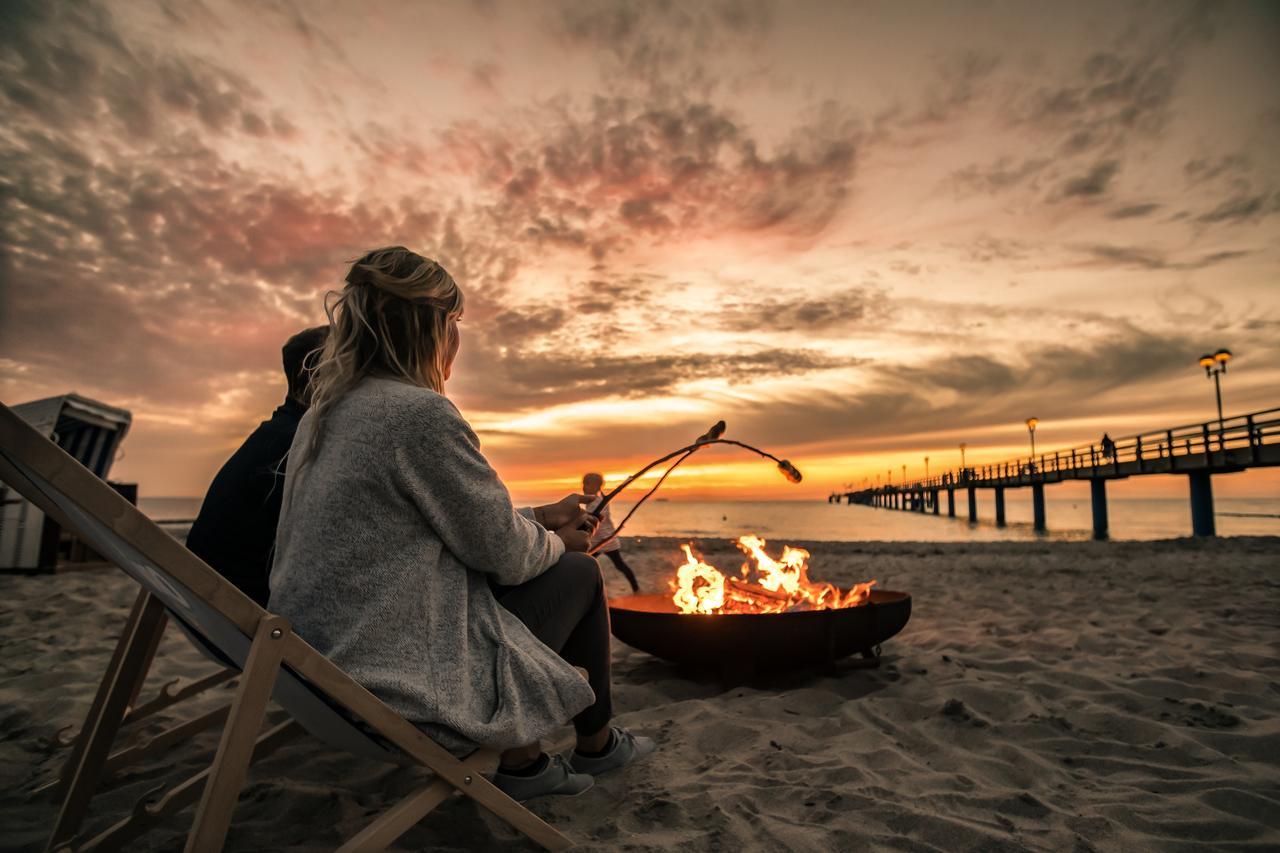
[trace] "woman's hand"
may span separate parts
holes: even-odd
[[[600,520],[588,513],[580,511],[570,519],[568,523],[556,529],[555,533],[564,543],[566,551],[579,552],[585,553],[589,551],[592,537],[598,526]]]
[[[567,525],[582,513],[582,505],[592,500],[588,496],[581,494],[570,494],[557,503],[536,507],[533,511],[536,520],[549,530],[558,530]]]

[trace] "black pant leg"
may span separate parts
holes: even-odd
[[[623,559],[620,549],[605,552],[607,557],[611,560],[615,568],[625,576],[634,592],[638,592],[639,588],[638,582],[633,571]]]
[[[574,717],[575,731],[584,736],[595,734],[607,725],[612,715],[610,674],[611,660],[609,615],[599,564],[594,558],[578,553],[566,553],[562,559],[537,577],[521,585],[508,587],[490,584],[498,601],[524,623],[537,638],[558,653],[569,664],[582,667],[588,671],[588,680],[596,696],[596,702]]]

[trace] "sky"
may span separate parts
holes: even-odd
[[[615,480],[726,419],[728,435],[790,458],[806,475],[796,487],[758,460],[720,448],[696,456],[663,487],[670,498],[810,499],[906,465],[910,478],[956,466],[963,441],[971,466],[1026,452],[1026,417],[1037,416],[1040,451],[1212,419],[1215,399],[1197,356],[1224,346],[1236,353],[1222,387],[1227,415],[1280,406],[1280,13],[1277,3],[729,2],[54,2],[1,0],[0,22],[0,397],[8,404],[73,391],[131,410],[135,421],[112,477],[140,482],[145,495],[200,495],[222,462],[285,395],[278,348],[291,333],[324,321],[323,298],[364,250],[401,243],[446,265],[466,294],[462,350],[446,391],[479,432],[484,450],[517,498],[558,498],[589,469]],[[1235,493],[1280,496],[1280,474],[1236,475]]]

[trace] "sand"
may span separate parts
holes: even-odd
[[[811,544],[815,577],[846,583],[875,576],[882,587],[912,592],[915,612],[905,631],[887,644],[881,669],[799,672],[734,687],[699,678],[617,643],[614,651],[615,703],[621,723],[657,738],[661,750],[647,762],[605,778],[579,799],[537,801],[532,808],[589,850],[1104,850],[1278,849],[1280,841],[1280,539],[1237,539],[1151,543]],[[56,806],[29,793],[56,772],[63,754],[53,736],[84,714],[135,589],[115,570],[0,579],[0,848],[39,850]],[[337,755],[304,736],[255,767],[238,807],[228,850],[327,850],[423,775]],[[217,742],[208,732],[162,760],[146,761],[118,775],[95,801],[88,829],[119,819],[143,793],[197,771]],[[405,836],[397,849],[512,849],[514,836],[468,804],[454,801]],[[677,559],[676,540],[627,541],[625,552],[645,585],[655,587]],[[167,679],[209,672],[209,664],[170,632],[144,697]],[[193,812],[188,809],[130,849],[179,849]],[[219,690],[135,732],[141,736],[229,697]],[[704,543],[707,552],[735,565],[726,543]],[[606,563],[611,593],[623,594],[626,584]]]

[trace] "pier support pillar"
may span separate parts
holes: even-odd
[[[954,489],[947,489],[948,509],[948,516],[954,518],[956,514],[955,509],[955,500]]]
[[[968,515],[970,524],[976,524],[978,520],[977,513],[976,490],[973,486],[968,487]]]
[[[1109,528],[1106,489],[1106,481],[1101,478],[1095,478],[1090,481],[1091,485],[1093,531],[1093,538],[1099,540],[1106,540],[1109,535]]]
[[[939,498],[939,493],[937,489],[934,489],[932,493],[933,507],[932,505],[933,515],[940,515]]]
[[[1206,471],[1197,471],[1189,474],[1190,493],[1193,534],[1197,536],[1215,536],[1216,532],[1212,491],[1210,474]]]
[[[917,505],[916,509],[921,513],[926,512],[926,492],[922,490],[917,492]]]
[[[1006,527],[1005,499],[1004,487],[994,487],[995,509],[996,527]]]
[[[1046,526],[1044,496],[1044,483],[1034,483],[1032,486],[1034,529],[1039,532],[1043,532],[1047,529]]]

